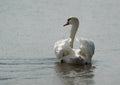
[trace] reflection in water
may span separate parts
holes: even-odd
[[[60,80],[62,81],[63,85],[93,85],[94,83],[93,77],[94,77],[93,71],[95,67],[90,65],[84,66],[72,65],[64,64],[56,63],[55,70]]]

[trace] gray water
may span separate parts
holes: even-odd
[[[120,51],[120,1],[118,0],[60,0],[5,0],[0,0],[0,85],[119,85],[120,83],[120,55],[119,57]],[[93,64],[90,66],[73,66],[64,64],[60,64],[56,62],[56,58],[53,49],[54,43],[58,40],[67,38],[69,34],[70,28],[69,26],[64,29],[63,25],[69,16],[77,16],[80,20],[80,26],[76,36],[81,37],[89,38],[94,40],[96,48],[95,54],[93,57]]]

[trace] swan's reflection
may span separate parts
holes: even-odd
[[[93,71],[95,67],[90,65],[83,66],[73,65],[64,64],[56,63],[55,70],[60,80],[62,81],[63,85],[94,85],[94,81],[93,78],[94,76]]]

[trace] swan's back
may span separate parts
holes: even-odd
[[[59,62],[63,62],[71,64],[84,64],[84,60],[79,56],[81,55],[78,55],[79,49],[76,50],[71,48],[70,45],[70,43],[71,39],[65,39],[63,40],[57,41],[54,46],[55,55],[56,55]]]

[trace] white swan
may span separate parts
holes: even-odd
[[[94,43],[93,41],[81,38],[76,40],[79,41],[80,46],[79,49],[73,49],[73,44],[75,36],[76,33],[79,26],[79,22],[78,18],[74,17],[70,17],[69,19],[68,17],[67,23],[63,26],[72,25],[71,31],[70,35],[68,39],[64,39],[56,42],[54,46],[54,48],[55,54],[60,62],[62,62],[70,64],[89,64],[91,63],[91,59],[94,53],[95,48]]]

